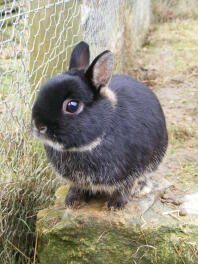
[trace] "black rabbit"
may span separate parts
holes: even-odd
[[[59,175],[67,179],[70,184],[70,188],[66,198],[66,204],[71,206],[84,199],[90,194],[106,192],[108,199],[108,208],[123,208],[129,198],[135,195],[148,184],[148,177],[146,173],[153,171],[162,159],[166,150],[168,141],[165,119],[160,103],[152,91],[141,83],[128,76],[122,75],[112,75],[113,65],[113,54],[107,50],[97,56],[89,67],[89,45],[81,41],[74,49],[71,55],[69,70],[48,80],[40,90],[32,111],[32,122],[31,127],[33,134],[42,140],[49,160]]]

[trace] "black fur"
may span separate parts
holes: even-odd
[[[168,140],[165,120],[163,112],[159,102],[157,98],[152,91],[141,83],[128,76],[122,75],[113,75],[109,86],[116,95],[117,99],[117,104],[113,106],[108,98],[100,96],[99,92],[93,85],[92,78],[92,72],[89,67],[87,71],[71,69],[67,72],[50,79],[45,84],[41,89],[32,110],[32,118],[37,126],[42,125],[48,126],[46,134],[41,136],[64,145],[64,151],[59,151],[46,144],[44,145],[48,158],[53,166],[62,177],[69,179],[75,188],[82,192],[91,191],[93,186],[97,186],[102,185],[107,187],[103,190],[108,192],[108,188],[114,190],[110,196],[108,206],[113,208],[122,207],[127,203],[128,197],[135,181],[138,178],[146,172],[154,170],[162,159],[166,150]],[[62,104],[66,98],[77,99],[84,103],[84,109],[79,115],[65,115],[62,110]],[[100,137],[102,140],[101,144],[91,151],[79,152],[75,152],[67,151],[68,148],[84,146]],[[81,199],[82,195],[71,195],[72,188],[66,200],[67,205],[72,205],[77,200]]]
[[[74,69],[74,68],[77,69],[85,70],[86,68],[89,64],[90,56],[89,52],[89,48],[88,44],[82,41],[75,47],[71,55],[70,65],[69,66],[69,70]]]

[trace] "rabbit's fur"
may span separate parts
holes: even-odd
[[[104,192],[108,194],[108,207],[121,208],[128,202],[128,198],[137,194],[147,183],[146,173],[155,170],[162,159],[166,150],[168,141],[166,125],[164,115],[158,99],[150,89],[131,77],[123,75],[112,75],[113,65],[113,54],[109,51],[102,52],[89,67],[89,47],[85,42],[81,42],[73,49],[69,69],[66,73],[61,74],[48,80],[40,90],[32,111],[32,133],[43,141],[47,156],[58,174],[67,179],[71,186],[66,198],[66,205],[73,205],[93,193]],[[72,114],[63,111],[64,103],[68,98],[76,100],[80,105],[81,112]]]

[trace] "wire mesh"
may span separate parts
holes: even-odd
[[[54,190],[61,183],[56,178],[46,160],[42,147],[38,141],[32,138],[30,131],[31,107],[36,93],[44,81],[51,76],[67,70],[68,61],[71,49],[78,41],[83,39],[90,44],[92,57],[104,49],[111,49],[113,44],[113,37],[116,33],[115,29],[119,26],[119,0],[94,0],[88,1],[70,0],[60,1],[43,0],[29,1],[5,0],[0,2],[0,185],[1,189],[0,196],[0,263],[30,263],[34,257],[35,231],[35,222],[37,211],[53,203]]]

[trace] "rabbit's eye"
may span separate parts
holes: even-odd
[[[81,101],[68,99],[64,101],[63,106],[63,112],[67,114],[78,114],[82,111],[83,107],[83,104],[80,102]]]

